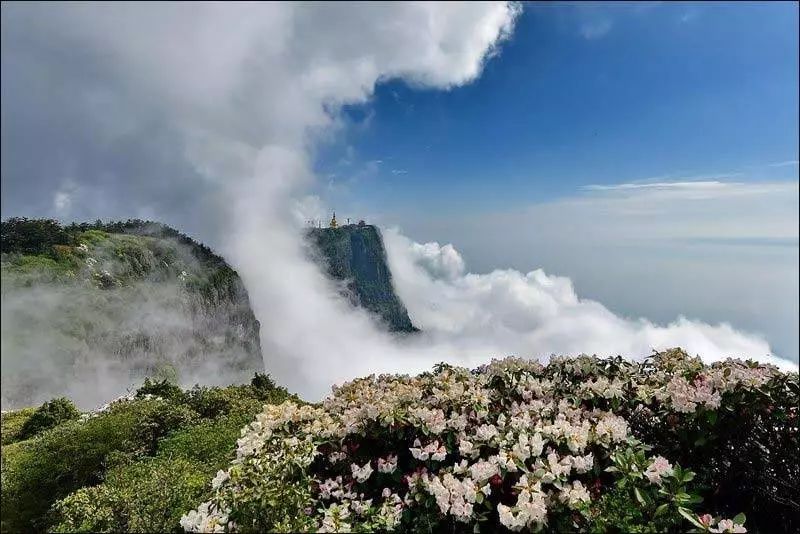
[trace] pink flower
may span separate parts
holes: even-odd
[[[672,467],[668,460],[660,456],[656,456],[653,461],[644,473],[652,485],[653,484],[661,485],[661,477],[672,475]]]

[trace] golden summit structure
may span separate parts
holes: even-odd
[[[333,213],[333,216],[330,222],[329,227],[332,228],[337,228],[338,226],[336,219],[335,210]]]

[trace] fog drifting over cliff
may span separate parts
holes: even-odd
[[[161,219],[216,247],[242,276],[259,320],[266,368],[282,384],[314,401],[329,391],[330,385],[365,373],[418,371],[440,361],[476,365],[506,354],[536,357],[553,353],[588,353],[645,356],[651,349],[679,346],[713,360],[727,356],[747,356],[773,362],[768,344],[756,335],[678,318],[666,327],[616,316],[599,303],[579,299],[568,279],[532,269],[528,274],[510,270],[469,275],[454,247],[412,243],[397,232],[384,233],[396,287],[421,335],[401,339],[380,331],[365,313],[352,310],[302,250],[302,220],[326,211],[307,197],[316,184],[312,164],[317,144],[343,127],[341,106],[367,101],[378,82],[396,77],[423,88],[449,90],[473,81],[511,33],[519,7],[502,3],[436,4],[202,4],[3,5],[3,85],[19,105],[3,123],[3,135],[35,140],[38,127],[62,149],[33,170],[40,190],[52,193],[52,213],[63,216],[142,216]],[[26,165],[3,169],[4,188],[20,189]],[[58,128],[61,119],[71,124],[69,129]],[[43,89],[58,85],[54,96]]]

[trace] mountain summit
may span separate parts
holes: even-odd
[[[330,228],[313,228],[308,231],[308,239],[313,248],[318,260],[331,278],[343,282],[344,286],[343,293],[353,305],[367,309],[383,322],[391,332],[414,332],[418,330],[411,322],[405,307],[394,291],[391,275],[381,234],[375,226],[361,223],[340,226],[332,223]]]

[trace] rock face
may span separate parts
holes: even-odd
[[[186,385],[214,382],[227,383],[244,380],[263,368],[259,334],[260,326],[250,306],[248,294],[236,272],[208,248],[164,225],[140,221],[60,227],[55,221],[11,220],[2,222],[2,408],[35,404],[63,394],[88,407],[120,394],[147,376],[174,379]]]
[[[395,293],[383,243],[379,230],[373,225],[347,225],[336,228],[310,229],[307,237],[318,259],[332,278],[344,282],[344,293],[353,305],[362,307],[370,311],[393,332],[413,332],[418,331],[412,324],[405,307]]]

